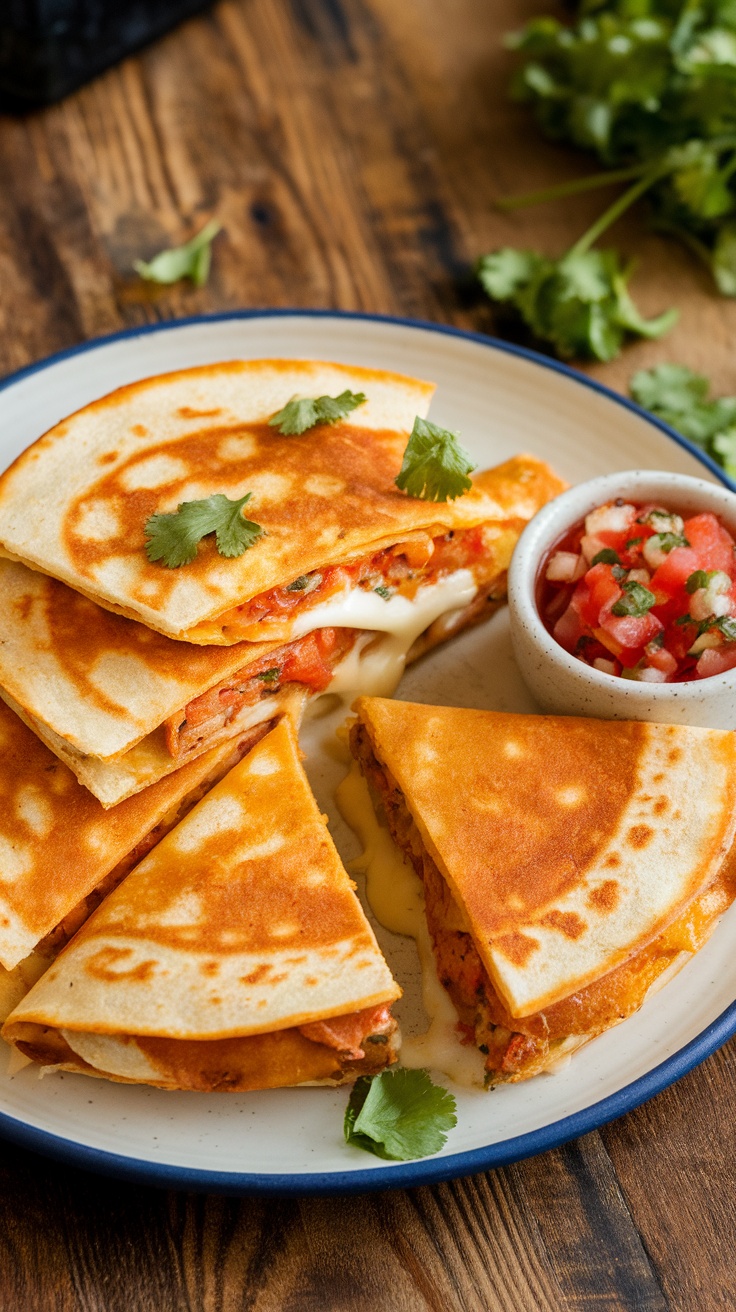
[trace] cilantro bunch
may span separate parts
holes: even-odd
[[[647,192],[654,226],[680,238],[706,263],[722,295],[736,296],[736,0],[579,0],[577,18],[570,27],[551,17],[539,17],[506,39],[522,58],[511,92],[532,107],[545,134],[594,153],[611,170],[519,199],[520,204],[556,198],[612,183],[633,182],[618,213]]]
[[[652,369],[639,371],[630,381],[631,396],[641,405],[676,429],[702,449],[723,467],[729,478],[736,480],[736,396],[710,397],[710,380],[704,375],[699,374],[683,365],[666,363]]]

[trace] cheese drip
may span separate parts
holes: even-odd
[[[438,976],[433,948],[425,916],[422,882],[394,844],[387,829],[379,823],[374,811],[367,783],[361,773],[357,762],[353,762],[348,774],[336,790],[336,801],[342,816],[360,838],[364,852],[347,865],[351,871],[365,874],[368,902],[379,923],[391,932],[412,937],[416,943],[422,974],[422,998],[430,1023],[426,1032],[416,1037],[403,1037],[399,1063],[408,1068],[434,1068],[464,1087],[484,1088],[484,1058],[476,1047],[462,1045],[457,1029],[458,1015]]]
[[[384,599],[377,594],[359,589],[348,590],[307,612],[295,622],[294,635],[318,627],[353,627],[369,631],[358,640],[336,668],[327,693],[389,696],[394,692],[404,672],[407,654],[417,638],[441,616],[451,615],[469,605],[476,595],[478,588],[471,572],[462,568],[435,583],[419,587],[413,599],[397,595]]]

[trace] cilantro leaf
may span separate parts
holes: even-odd
[[[395,481],[396,485],[412,497],[434,502],[445,502],[456,498],[468,490],[472,485],[468,476],[476,467],[458,440],[458,435],[417,416],[404,455],[401,470]]]
[[[564,358],[581,357],[607,361],[616,357],[628,336],[658,338],[671,328],[678,315],[673,309],[651,320],[643,319],[626,288],[631,270],[622,268],[616,251],[584,250],[582,240],[558,260],[530,251],[517,251],[509,248],[481,257],[477,265],[478,277],[491,299],[511,304],[533,335],[553,348],[556,354]]]
[[[623,596],[616,601],[611,608],[612,613],[619,617],[626,616],[641,617],[647,614],[656,601],[655,594],[643,585],[636,581],[628,581],[622,583]]]
[[[135,260],[133,267],[142,279],[161,284],[169,285],[187,277],[199,288],[208,281],[211,263],[211,245],[214,238],[221,230],[222,225],[216,220],[212,220],[188,242],[180,246],[161,251],[149,261]]]
[[[718,571],[707,571],[700,569],[693,572],[686,580],[685,585],[687,593],[692,595],[696,591],[707,587],[710,581]]]
[[[729,616],[717,617],[712,627],[718,628],[727,641],[736,641],[736,618]]]
[[[260,525],[243,517],[242,509],[251,499],[251,493],[246,493],[241,499],[231,500],[223,494],[217,493],[205,499],[181,503],[174,513],[154,513],[145,523],[146,553],[150,562],[160,561],[169,568],[177,568],[194,560],[199,542],[210,533],[215,532],[218,553],[226,557],[239,557],[264,534]]]
[[[591,562],[592,566],[603,563],[620,566],[621,562],[618,554],[614,549],[606,547],[597,553],[593,558]]]
[[[710,399],[710,379],[682,365],[667,363],[650,370],[639,371],[630,380],[630,392],[634,399],[704,450],[721,465],[732,478],[736,478],[736,395]]]
[[[367,400],[365,394],[352,392],[348,389],[336,397],[323,396],[316,398],[294,398],[268,421],[270,426],[278,427],[280,433],[287,436],[300,435],[311,428],[323,424],[333,424],[361,405]]]
[[[392,595],[391,591],[386,585],[379,585],[374,588],[373,591],[385,600],[389,600]]]
[[[344,1131],[346,1142],[385,1159],[407,1160],[436,1153],[444,1146],[448,1133],[457,1123],[455,1097],[445,1089],[433,1084],[427,1071],[398,1068],[394,1070],[385,1070],[373,1077],[363,1076],[357,1080],[351,1093],[345,1116]]]

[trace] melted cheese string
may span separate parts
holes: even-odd
[[[375,814],[368,787],[357,763],[353,761],[349,773],[336,790],[336,801],[342,816],[359,837],[364,849],[361,855],[348,863],[350,870],[365,874],[367,898],[377,920],[391,932],[415,939],[421,966],[423,1003],[430,1021],[428,1031],[416,1037],[404,1038],[400,1054],[401,1065],[411,1068],[430,1067],[445,1074],[458,1084],[467,1087],[483,1087],[484,1064],[482,1055],[475,1047],[462,1044],[457,1030],[458,1016],[449,996],[439,979],[424,909],[424,897],[421,881],[395,845],[387,829],[380,824]]]

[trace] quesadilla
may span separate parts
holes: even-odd
[[[736,894],[736,739],[733,733],[678,726],[522,715],[427,706],[360,697],[350,744],[394,839],[420,876],[439,977],[457,1008],[460,1031],[485,1054],[486,1082],[516,1081],[537,1074],[637,1010],[650,989],[701,947]]]
[[[0,817],[0,1015],[3,1019],[103,898],[239,759],[264,728],[212,749],[171,776],[108,813],[74,776],[2,702],[0,702],[0,791],[4,801]]]
[[[0,542],[6,554],[57,578],[106,607],[179,641],[209,645],[292,640],[324,626],[393,631],[431,601],[432,589],[440,583],[448,591],[443,605],[417,632],[444,611],[483,606],[500,582],[521,527],[563,485],[542,462],[520,458],[478,476],[468,492],[442,504],[410,496],[395,485],[414,420],[426,415],[434,386],[395,374],[340,365],[298,361],[226,362],[155,377],[121,388],[62,421],[25,451],[0,479]],[[220,555],[212,532],[200,542],[193,559],[174,568],[147,558],[148,525],[184,506],[223,496],[231,504],[248,494],[255,539],[239,556]],[[338,422],[321,422],[297,436],[284,434],[270,422],[294,396],[340,395],[351,389],[364,400]]]
[[[155,848],[88,920],[71,943],[8,1018],[2,1035],[25,1055],[47,1066],[171,1089],[238,1091],[308,1083],[339,1083],[379,1070],[396,1059],[397,1027],[389,1009],[399,993],[320,814],[299,761],[296,739],[289,721],[282,721]]]
[[[210,648],[174,642],[138,623],[105,610],[58,581],[0,557],[0,696],[106,807],[117,804],[215,746],[260,727],[262,733],[284,714],[299,722],[306,696],[324,690],[357,640],[355,630],[320,630],[290,644],[266,643]]]
[[[416,536],[384,553],[383,571],[343,588],[342,600],[328,599],[301,617],[292,615],[279,637],[227,646],[204,646],[178,641],[103,607],[49,575],[0,557],[0,695],[106,806],[115,805],[218,742],[287,713],[298,724],[306,698],[330,690],[391,693],[398,683],[405,665],[467,626],[492,614],[505,598],[507,565],[524,521],[562,484],[540,463],[520,457],[484,474],[484,483],[501,519],[460,535],[449,533],[422,546]],[[280,604],[285,615],[295,598],[311,596],[305,575],[301,592],[286,587]],[[460,564],[469,551],[474,554],[472,569]],[[327,585],[328,570],[314,595]],[[391,577],[390,588],[375,581]]]

